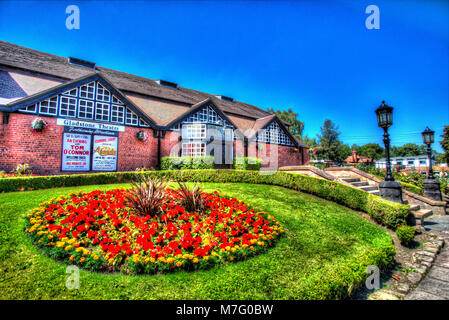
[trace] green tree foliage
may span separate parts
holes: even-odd
[[[440,143],[444,151],[444,156],[443,154],[442,159],[445,161],[443,162],[449,163],[449,125],[448,125],[444,127],[443,131],[443,135],[440,136],[444,139],[440,142]]]
[[[318,146],[318,144],[315,138],[311,138],[306,135],[304,135],[301,140],[303,142],[310,147],[314,147]]]
[[[289,131],[295,136],[299,139],[301,140],[304,127],[304,123],[297,119],[298,115],[298,113],[293,112],[291,108],[290,107],[287,111],[283,110],[275,110],[272,108],[268,108],[267,111],[273,114],[275,114],[281,119],[291,124]]]
[[[381,146],[376,143],[369,143],[362,146],[358,147],[357,154],[362,155],[374,160],[377,160],[385,156],[385,150]]]
[[[398,147],[396,146],[391,147],[391,151],[390,153],[391,157],[399,157],[414,156],[425,155],[426,153],[426,146],[424,145],[419,145],[412,143],[408,143]]]
[[[351,148],[347,145],[342,143],[339,139],[340,133],[337,126],[330,120],[326,119],[320,129],[320,133],[317,137],[319,141],[319,146],[326,148],[325,155],[328,159],[333,161],[339,163],[343,162],[351,153]]]

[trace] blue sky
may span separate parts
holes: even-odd
[[[314,137],[325,119],[331,119],[340,127],[342,141],[349,144],[382,143],[381,129],[377,127],[374,111],[383,99],[394,108],[394,124],[390,131],[393,145],[401,145],[408,142],[421,143],[421,131],[427,126],[436,131],[436,141],[440,141],[443,127],[449,123],[449,3],[445,1],[309,1],[113,1],[109,2],[89,1],[0,1],[0,39],[35,49],[66,57],[73,56],[95,62],[99,65],[155,79],[164,79],[176,82],[181,86],[216,94],[221,94],[264,108],[293,109],[305,123],[305,134]],[[380,30],[368,30],[365,26],[365,8],[372,3],[380,8]],[[65,26],[66,17],[65,8],[72,3],[80,7],[80,30],[68,30]],[[437,142],[433,148],[441,152],[441,146]]]

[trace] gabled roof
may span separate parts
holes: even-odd
[[[215,95],[181,87],[173,88],[160,85],[154,80],[98,66],[93,69],[71,64],[65,58],[23,47],[0,40],[0,69],[26,73],[29,76],[34,76],[38,79],[47,78],[55,83],[48,82],[44,90],[36,90],[31,94],[26,93],[19,95],[12,99],[3,99],[4,106],[0,105],[0,110],[12,111],[51,97],[64,92],[74,87],[82,85],[95,79],[101,83],[134,111],[153,128],[168,129],[209,102],[219,115],[233,125],[242,133],[253,136],[258,129],[262,129],[275,119],[280,126],[297,145],[307,147],[292,135],[285,127],[288,123],[264,110],[252,105],[234,100],[230,101],[219,99]]]
[[[93,81],[97,81],[100,83],[126,105],[129,107],[146,122],[152,127],[158,127],[154,121],[138,106],[131,101],[125,96],[100,74],[93,72],[78,79],[66,82],[42,91],[13,101],[3,106],[0,105],[0,111],[15,111],[25,107],[47,99],[80,86],[84,85]]]
[[[90,74],[94,70],[74,65],[69,63],[67,58],[62,57],[19,46],[8,42],[0,41],[0,63],[7,66],[53,76],[68,80],[74,80]],[[160,85],[154,80],[98,66],[95,68],[118,89],[158,98],[192,105],[207,98],[215,98],[215,95],[181,87],[175,88],[166,87]],[[256,119],[271,114],[253,105],[237,101],[231,102],[223,100],[217,99],[216,105],[224,112],[244,115]]]

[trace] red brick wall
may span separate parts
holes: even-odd
[[[64,127],[56,124],[56,118],[40,116],[49,124],[44,133],[33,133],[30,128],[31,122],[36,116],[18,113],[11,113],[9,117],[9,124],[5,125],[0,123],[0,170],[11,171],[18,163],[28,163],[35,174],[64,174],[71,173],[66,171],[62,172],[61,167],[62,136]],[[127,126],[125,132],[119,132],[119,139],[117,167],[118,171],[134,170],[140,167],[156,167],[157,163],[157,138],[154,138],[152,129],[146,128],[136,128]],[[148,136],[146,141],[137,140],[136,133],[140,130],[146,131]]]
[[[127,126],[124,132],[119,133],[118,159],[117,162],[117,171],[132,171],[138,168],[154,168],[158,165],[157,144],[158,143],[157,138],[154,137],[153,130],[149,128],[139,128]],[[147,140],[143,141],[139,140],[136,135],[138,131],[144,131],[147,135]]]
[[[301,165],[304,164],[303,152],[301,152],[302,148],[295,152],[294,147],[263,143],[249,142],[248,155],[250,157],[256,157],[262,159],[263,163],[263,167],[272,170],[276,170],[280,167],[287,166]]]
[[[40,117],[48,123],[47,130],[43,133],[32,133],[30,125],[35,116],[16,113],[9,114],[9,124],[0,124],[0,170],[11,171],[18,163],[28,163],[31,167],[34,173],[41,174],[52,174],[59,173],[61,162],[62,136],[63,126],[56,125],[56,118],[46,117]]]
[[[0,111],[0,170],[11,171],[18,163],[28,163],[36,174],[66,174],[70,172],[61,172],[61,160],[62,138],[64,127],[56,124],[56,118],[50,117],[42,117],[48,124],[47,130],[43,133],[33,133],[30,128],[31,122],[36,116],[18,113],[11,113],[9,117],[9,124],[5,125],[1,123],[2,115]],[[123,171],[133,170],[143,167],[151,167],[155,168],[158,164],[157,138],[153,136],[153,130],[149,128],[138,128],[127,126],[125,132],[119,132],[119,138],[117,171]],[[300,152],[294,152],[292,147],[272,145],[263,143],[258,143],[263,147],[256,150],[256,142],[250,142],[248,150],[248,156],[262,158],[263,166],[273,171],[283,166],[300,165],[308,161],[309,157],[307,149],[300,149]],[[179,138],[181,133],[173,131],[167,131],[161,142],[161,157],[173,155],[177,156],[181,147]],[[244,156],[243,140],[234,140],[234,156],[239,157]],[[145,142],[137,139],[136,133],[140,130],[146,131],[148,138]]]

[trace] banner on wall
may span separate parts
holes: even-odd
[[[118,137],[105,136],[97,135],[93,135],[93,152],[92,171],[116,171],[117,167],[117,157],[118,141]]]
[[[90,171],[91,147],[91,135],[71,133],[64,133],[63,136],[62,164],[62,171]]]

